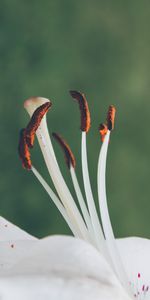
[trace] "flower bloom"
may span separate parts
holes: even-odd
[[[111,224],[107,206],[105,179],[107,153],[111,132],[114,127],[115,111],[115,107],[111,105],[108,111],[106,122],[100,125],[99,130],[101,135],[102,143],[98,161],[97,176],[98,196],[101,219],[101,223],[96,209],[89,176],[86,142],[86,137],[91,125],[90,118],[90,114],[87,101],[84,95],[79,92],[71,91],[71,96],[78,102],[81,115],[81,129],[82,133],[81,142],[81,155],[83,179],[86,201],[83,197],[75,171],[76,162],[73,154],[69,146],[63,138],[57,133],[53,133],[53,136],[62,148],[71,177],[80,209],[79,209],[66,184],[60,170],[51,141],[47,126],[46,118],[46,114],[51,107],[51,102],[47,99],[39,97],[31,98],[25,101],[25,107],[31,117],[27,127],[21,130],[18,150],[24,168],[31,170],[50,196],[70,228],[75,237],[63,236],[55,236],[49,237],[39,240],[31,236],[2,218],[0,220],[0,241],[1,245],[0,266],[1,270],[0,285],[0,299],[5,300],[35,299],[41,300],[45,299],[62,300],[76,299],[97,300],[113,300],[150,299],[149,284],[150,286],[150,272],[149,263],[150,244],[149,240],[140,238],[133,238],[115,239]],[[30,151],[34,144],[35,133],[38,139],[47,168],[55,187],[57,194],[50,187],[31,162]]]

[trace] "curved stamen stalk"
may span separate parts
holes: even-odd
[[[113,263],[113,268],[117,276],[127,291],[131,294],[127,276],[125,272],[124,267],[121,260],[120,255],[118,251],[115,239],[113,232],[109,215],[108,211],[106,193],[105,175],[106,171],[106,163],[107,153],[109,141],[110,134],[110,130],[108,130],[101,148],[99,156],[98,165],[97,182],[98,188],[98,192],[99,204],[101,216],[102,224],[110,256]]]
[[[79,204],[85,221],[87,225],[89,231],[92,237],[93,239],[94,237],[94,233],[91,221],[88,210],[87,208],[82,194],[81,191],[78,181],[75,171],[75,169],[71,166],[70,168],[70,172],[74,188]]]
[[[104,236],[101,227],[96,209],[92,191],[91,186],[89,175],[87,159],[86,140],[86,133],[84,132],[82,132],[82,145],[81,147],[82,151],[81,156],[82,154],[82,169],[84,186],[87,202],[92,223],[95,235],[96,240],[99,247],[101,248],[102,245],[104,245]]]
[[[33,165],[32,165],[31,169],[33,173],[38,180],[44,188],[52,200],[59,211],[62,215],[64,219],[68,225],[70,229],[74,235],[74,236],[79,237],[75,227],[74,228],[72,223],[71,223],[66,211],[64,207],[61,203],[59,199],[47,183],[36,169]]]

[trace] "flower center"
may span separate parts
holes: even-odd
[[[81,114],[81,155],[83,179],[86,201],[82,194],[75,170],[75,158],[69,146],[63,138],[58,133],[53,133],[53,136],[63,149],[76,195],[80,208],[79,209],[69,190],[61,173],[55,154],[51,141],[47,126],[46,118],[46,114],[52,103],[47,99],[38,97],[28,99],[25,103],[25,107],[32,118],[26,128],[21,131],[19,146],[19,154],[24,168],[31,170],[47,192],[67,223],[75,237],[83,239],[89,242],[101,252],[108,262],[124,288],[125,288],[131,298],[144,299],[148,293],[149,286],[141,283],[141,276],[139,272],[137,284],[128,283],[129,281],[118,250],[112,228],[107,205],[105,177],[106,175],[106,165],[107,153],[111,131],[114,127],[115,111],[115,107],[111,105],[108,111],[106,123],[100,125],[99,129],[103,143],[100,152],[98,162],[97,177],[98,195],[101,220],[101,224],[97,211],[94,199],[89,175],[86,140],[91,123],[90,114],[87,101],[84,94],[74,91],[69,92],[73,98],[78,101]],[[57,194],[53,192],[51,188],[32,164],[30,156],[30,148],[33,148],[35,133],[38,139],[47,168],[55,187]]]

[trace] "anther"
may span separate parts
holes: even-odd
[[[114,122],[115,118],[116,108],[112,105],[110,105],[108,110],[107,119],[107,126],[110,131],[114,129]]]
[[[77,91],[70,91],[70,95],[75,99],[78,101],[81,114],[81,125],[80,129],[83,131],[88,132],[90,128],[91,124],[90,114],[87,101],[84,94]]]
[[[46,102],[37,108],[34,112],[26,128],[26,142],[29,148],[31,148],[33,147],[35,135],[36,131],[40,125],[42,119],[49,109],[51,107],[52,103],[50,102]]]
[[[107,125],[103,123],[104,124],[100,124],[99,126],[99,130],[101,137],[101,141],[103,142],[106,134],[107,134],[108,129]]]
[[[66,142],[60,135],[56,133],[52,133],[52,134],[55,139],[59,144],[61,147],[63,151],[65,156],[65,160],[68,167],[70,169],[71,164],[73,168],[75,168],[76,162],[75,163],[75,158],[71,150],[69,145]]]
[[[19,155],[22,161],[22,164],[25,169],[30,170],[31,168],[31,162],[29,149],[26,141],[26,129],[21,129],[20,134],[18,149]]]

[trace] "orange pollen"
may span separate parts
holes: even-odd
[[[75,158],[71,150],[69,145],[66,142],[60,135],[56,133],[52,133],[52,134],[55,139],[59,144],[61,147],[63,151],[65,156],[65,160],[68,167],[70,170],[70,165],[71,167],[71,164],[74,169],[76,164]]]
[[[52,103],[50,102],[46,102],[37,108],[34,112],[26,128],[26,142],[29,148],[32,148],[34,144],[35,135],[36,131],[40,125],[42,119],[52,105]]]
[[[107,119],[107,126],[110,131],[114,129],[114,124],[115,118],[116,108],[112,105],[110,105],[108,110]]]
[[[25,169],[30,170],[31,168],[31,162],[29,148],[26,141],[26,129],[22,129],[20,132],[20,136],[18,148],[19,155],[21,160],[22,160],[22,164]]]
[[[77,91],[70,91],[71,96],[76,100],[78,101],[81,114],[81,125],[80,129],[83,131],[88,132],[89,130],[91,125],[91,121],[90,114],[87,101],[84,94],[81,93]]]
[[[99,130],[101,137],[101,141],[103,142],[106,134],[107,134],[108,129],[107,125],[103,123],[104,124],[100,124],[99,129]]]

